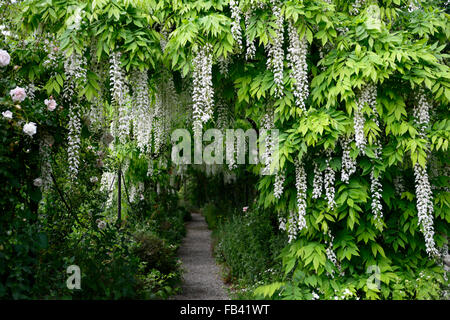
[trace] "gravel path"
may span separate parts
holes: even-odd
[[[224,285],[219,276],[219,268],[216,264],[212,254],[211,232],[208,228],[203,216],[198,213],[192,213],[192,220],[188,222],[186,226],[187,230],[187,234],[179,250],[179,258],[183,261],[184,276],[181,294],[173,297],[174,300],[228,300]]]

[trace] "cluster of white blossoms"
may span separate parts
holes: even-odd
[[[47,69],[51,70],[55,70],[58,66],[58,64],[60,57],[60,51],[57,45],[55,40],[53,39],[51,35],[49,35],[48,38],[44,39],[44,47],[47,54],[47,56],[43,62],[43,66]]]
[[[335,172],[332,167],[331,169],[330,163],[331,159],[331,153],[328,158],[326,160],[326,168],[324,177],[324,181],[325,195],[328,202],[328,206],[330,209],[334,209],[336,205],[335,200]]]
[[[36,123],[32,122],[27,122],[23,127],[23,132],[29,136],[32,137],[37,132],[37,128]]]
[[[131,202],[142,200],[144,199],[144,195],[145,187],[143,182],[138,182],[136,187],[135,183],[131,185],[129,196],[129,201]]]
[[[380,176],[375,177],[374,171],[373,168],[370,175],[371,185],[371,194],[372,200],[371,204],[372,212],[376,225],[376,226],[381,227],[382,223],[383,214],[382,209],[381,199],[382,197],[382,185],[380,181]]]
[[[275,147],[275,143],[269,131],[274,128],[274,117],[273,110],[269,109],[264,115],[261,120],[261,126],[264,131],[265,135],[264,140],[264,146],[265,146],[263,154],[261,155],[262,163],[264,164],[264,168],[262,170],[262,175],[266,175],[270,174],[270,169],[272,162],[272,155]],[[262,143],[262,141],[259,142]]]
[[[292,69],[290,76],[294,83],[295,88],[293,93],[296,99],[296,104],[302,111],[306,111],[305,102],[309,94],[309,88],[307,71],[308,67],[306,60],[306,56],[308,51],[308,46],[306,38],[304,36],[301,41],[296,27],[289,21],[289,25],[288,27],[290,44],[289,45],[287,57],[289,67]]]
[[[113,198],[113,192],[111,192],[116,176],[114,172],[108,172],[104,171],[102,175],[100,185],[100,191],[103,192],[107,192],[108,194],[108,198],[106,203],[106,207],[108,208],[112,206]]]
[[[71,55],[64,60],[64,69],[66,77],[66,80],[63,91],[63,98],[69,103],[68,140],[68,156],[69,174],[71,179],[75,180],[78,173],[79,161],[79,154],[81,142],[81,120],[80,111],[81,109],[73,100],[76,95],[75,89],[84,87],[86,82],[86,60],[83,55],[74,50]]]
[[[56,101],[54,100],[52,96],[50,96],[49,99],[45,99],[44,102],[44,103],[47,107],[47,110],[52,111],[54,111],[56,109],[57,105]]]
[[[44,191],[48,190],[51,184],[51,177],[52,169],[51,164],[50,149],[54,141],[53,137],[48,134],[43,134],[43,136],[39,142],[39,150],[41,173],[41,177],[43,182],[42,186]]]
[[[410,13],[414,11],[419,10],[421,9],[421,5],[420,5],[419,1],[415,0],[410,0],[408,6],[407,10],[409,11],[407,12],[411,12]]]
[[[333,249],[333,245],[334,237],[331,233],[331,230],[328,229],[328,234],[327,232],[328,238],[331,240],[325,240],[325,243],[328,245],[326,249],[326,255],[328,260],[332,262],[335,267],[338,268],[339,271],[341,271],[341,267],[338,261],[335,253]],[[333,279],[334,277],[334,271],[333,269],[330,275]]]
[[[255,38],[253,41],[250,41],[247,35],[246,44],[246,60],[249,60],[254,59],[256,52]],[[250,20],[252,16],[252,10],[250,9],[248,10],[247,10],[244,17],[245,19],[245,26],[247,31],[248,31],[250,24]]]
[[[276,20],[276,25],[275,34],[272,39],[272,43],[269,43],[267,49],[268,53],[267,66],[273,72],[274,76],[275,89],[274,91],[276,97],[280,97],[283,95],[284,83],[283,77],[284,63],[284,52],[283,48],[284,36],[284,16],[282,15],[279,0],[271,0],[272,6],[272,14]]]
[[[371,180],[371,196],[372,200],[371,204],[372,212],[377,227],[382,227],[382,220],[383,216],[381,199],[382,197],[382,193],[383,189],[382,188],[381,179],[380,175],[376,176],[374,172],[374,167],[372,167],[370,178]],[[379,140],[375,141],[376,148],[374,152],[375,154],[375,159],[380,159],[381,151],[381,145]],[[374,114],[374,121],[379,128],[379,115],[374,102],[372,105],[372,110]],[[375,98],[376,96],[376,87],[375,89]]]
[[[341,181],[348,184],[351,175],[356,172],[356,160],[353,159],[350,155],[351,148],[350,143],[353,140],[347,137],[344,137],[341,141],[342,150],[343,150],[342,160]]]
[[[298,225],[298,231],[302,230],[302,229],[307,227],[305,218],[306,214],[306,209],[307,205],[306,201],[307,181],[307,176],[303,164],[296,160],[294,164],[295,166],[295,176],[296,180],[295,184],[297,192],[297,197],[296,199],[297,203],[298,217],[297,221]]]
[[[147,177],[151,177],[153,175],[154,169],[153,165],[153,161],[154,160],[150,159],[146,162],[148,162],[147,171]]]
[[[321,197],[322,196],[323,184],[323,177],[322,173],[319,168],[319,167],[315,162],[314,167],[314,173],[313,186],[312,197],[313,199],[317,199]]]
[[[84,56],[76,51],[73,51],[71,55],[67,57],[64,62],[64,71],[66,76],[66,80],[63,91],[63,96],[66,101],[72,101],[73,97],[77,97],[76,87],[83,88],[86,82],[86,60]]]
[[[211,44],[207,44],[203,47],[198,49],[193,62],[194,66],[193,77],[193,95],[192,93],[193,107],[194,133],[194,137],[201,137],[202,133],[203,124],[209,121],[213,114],[214,96],[214,92],[212,84],[212,48]]]
[[[373,109],[376,104],[377,90],[375,85],[367,85],[361,89],[357,99],[357,109],[354,115],[354,123],[355,139],[356,145],[360,151],[364,153],[367,142],[366,138],[364,134],[365,117],[363,111],[366,104]]]
[[[129,112],[131,101],[129,94],[128,86],[126,83],[126,76],[124,71],[120,65],[121,52],[113,52],[110,57],[110,67],[109,71],[110,75],[110,86],[112,102],[117,105],[117,122],[112,123],[113,127],[111,131],[115,133],[121,143],[125,143],[130,130],[130,122],[131,118]]]
[[[355,1],[352,6],[350,12],[351,15],[357,15],[359,14],[361,9],[364,5],[366,1],[367,0],[355,0]]]
[[[27,96],[26,90],[23,88],[15,86],[17,88],[10,90],[10,94],[12,101],[16,103],[20,103],[24,101]]]
[[[149,150],[150,146],[148,145],[151,140],[152,122],[152,113],[150,110],[150,101],[148,83],[148,77],[147,70],[140,71],[136,70],[133,75],[134,82],[133,91],[133,100],[134,104],[133,111],[133,116],[134,126],[133,131],[135,140],[136,140],[138,149],[144,153],[146,149]]]
[[[437,256],[438,252],[435,244],[434,237],[433,214],[434,210],[432,192],[426,167],[424,168],[417,162],[414,167],[415,184],[416,194],[416,203],[420,228],[424,235],[426,248],[427,253],[431,256]],[[420,135],[424,138],[426,138],[426,133],[425,131],[430,122],[430,118],[429,113],[431,106],[427,100],[423,91],[420,91],[417,98],[418,102],[414,110],[415,121],[420,127]]]
[[[10,62],[11,58],[9,54],[6,50],[0,49],[0,67],[4,67],[7,66]]]
[[[231,26],[231,30],[232,36],[234,40],[237,44],[239,48],[239,50],[242,50],[242,32],[240,23],[241,19],[241,11],[239,5],[239,1],[231,0],[230,0],[231,18],[232,19]]]
[[[434,237],[433,214],[434,209],[433,205],[432,192],[426,168],[422,168],[419,164],[414,165],[414,170],[417,205],[418,216],[420,228],[424,235],[426,248],[427,253],[431,256],[437,255],[437,250],[435,244]]]
[[[123,105],[125,102],[126,96],[128,92],[128,87],[126,83],[126,78],[125,73],[120,64],[121,54],[120,52],[113,52],[110,57],[110,70],[109,68],[111,86],[110,86],[112,101],[118,105]]]
[[[288,243],[290,243],[297,238],[298,231],[298,214],[294,211],[290,211],[289,216],[287,221]]]
[[[70,106],[69,114],[68,129],[69,129],[68,138],[68,160],[70,179],[75,180],[78,173],[79,161],[79,155],[81,143],[80,134],[81,136],[81,121],[79,115],[79,106],[75,105]]]
[[[13,113],[9,110],[5,110],[7,111],[2,112],[2,116],[6,119],[12,119],[13,117]]]
[[[279,229],[285,231],[286,231],[286,218],[281,216],[279,213],[278,215]]]
[[[230,60],[229,56],[228,58],[220,57],[218,60],[219,72],[226,77],[228,77],[228,69],[230,61]]]
[[[87,111],[87,115],[90,121],[89,122],[92,128],[98,128],[102,127],[105,123],[104,100],[105,89],[102,80],[96,94],[99,94],[92,97],[91,104]],[[108,70],[104,63],[97,62],[96,53],[97,45],[98,41],[95,39],[91,42],[90,51],[91,61],[90,70],[97,75],[99,79],[103,79],[107,78]]]
[[[274,196],[276,199],[280,199],[283,193],[284,186],[283,186],[285,179],[285,173],[284,171],[280,171],[275,175],[274,190]]]

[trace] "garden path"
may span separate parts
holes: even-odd
[[[184,272],[182,289],[182,293],[171,298],[175,300],[229,300],[222,280],[219,275],[219,268],[216,264],[212,254],[211,232],[208,228],[204,217],[198,213],[192,213],[192,220],[188,222],[186,226],[187,230],[187,234],[183,241],[179,250],[179,258],[182,260]]]

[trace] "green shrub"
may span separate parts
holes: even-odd
[[[215,250],[216,257],[220,262],[224,262],[229,270],[231,277],[239,281],[250,284],[264,279],[264,277],[269,269],[279,268],[279,264],[276,259],[282,249],[286,244],[286,236],[278,233],[276,228],[272,223],[270,213],[257,213],[251,211],[247,213],[239,213],[232,215],[219,224],[217,230],[217,244]]]
[[[162,273],[167,274],[177,270],[177,262],[175,246],[166,244],[166,241],[160,238],[151,231],[144,232],[140,232],[134,235],[138,245],[133,250],[133,254],[137,255],[146,266],[143,273],[148,273],[153,269],[157,269]]]

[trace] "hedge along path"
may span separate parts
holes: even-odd
[[[172,298],[174,300],[229,300],[224,287],[225,286],[219,275],[219,268],[216,264],[212,254],[211,232],[208,228],[204,218],[200,213],[192,213],[192,220],[188,222],[186,226],[187,230],[187,234],[183,241],[179,250],[179,257],[182,261],[184,270],[182,289],[182,293]]]

